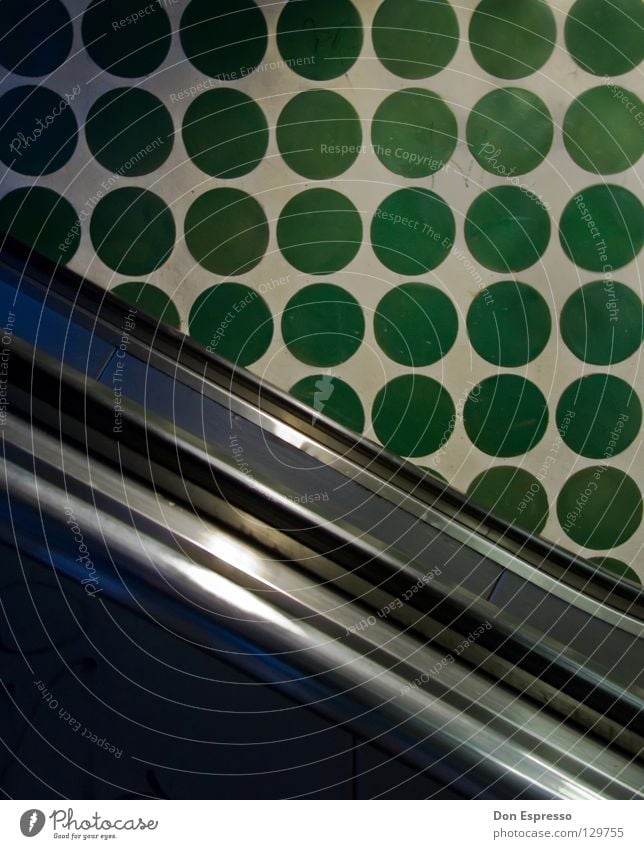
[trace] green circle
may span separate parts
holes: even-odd
[[[185,236],[187,247],[199,264],[211,272],[225,276],[243,274],[255,267],[262,260],[268,244],[269,230],[264,211],[257,201],[245,192],[230,188],[221,188],[208,191],[198,197],[188,210],[185,220]]]
[[[467,328],[470,340],[477,353],[487,361],[499,366],[514,367],[526,364],[542,353],[550,337],[551,327],[550,313],[546,301],[534,287],[518,281],[502,281],[488,287],[476,296],[467,313]]]
[[[209,175],[227,179],[243,176],[256,168],[264,156],[268,145],[268,125],[263,112],[254,100],[242,92],[232,89],[225,88],[206,92],[193,101],[186,111],[182,127],[183,138],[188,154],[196,166]]]
[[[144,312],[159,321],[176,328],[180,328],[180,317],[177,309],[171,298],[162,290],[154,285],[142,282],[125,282],[117,285],[110,291],[128,304]]]
[[[597,280],[580,287],[568,298],[562,310],[560,320],[561,334],[566,345],[578,358],[588,363],[606,365],[621,362],[639,349],[644,333],[644,317],[642,301],[631,288],[619,282],[610,280]]]
[[[464,423],[467,434],[475,446],[485,453],[494,456],[510,457],[522,454],[533,448],[542,438],[548,422],[548,409],[546,399],[535,384],[519,376],[503,374],[487,378],[473,388],[464,406]]]
[[[454,242],[455,230],[454,218],[449,206],[440,196],[424,188],[404,188],[393,193],[383,200],[376,211],[371,223],[371,240],[373,249],[380,262],[389,269],[400,274],[415,276],[436,268],[448,255]]]
[[[291,387],[290,393],[299,400],[312,407],[318,414],[328,416],[349,429],[357,433],[362,433],[365,425],[365,416],[362,404],[357,394],[350,385],[336,377],[322,374],[318,374],[304,378]]]
[[[168,16],[160,4],[153,7],[153,11],[148,14],[144,13],[140,0],[92,0],[82,19],[82,36],[87,52],[95,63],[113,75],[130,78],[147,76],[159,67],[168,54],[171,40],[171,28]]]
[[[562,394],[557,407],[557,425],[564,442],[576,453],[586,457],[609,459],[625,450],[638,435],[642,419],[641,405],[636,392],[622,379],[606,374],[593,374],[574,381]]]
[[[501,518],[534,534],[541,533],[546,523],[549,512],[547,493],[536,477],[521,468],[506,466],[499,466],[488,469],[474,478],[467,490],[467,496]]]
[[[494,89],[479,100],[470,113],[466,130],[468,146],[474,158],[485,170],[503,177],[524,174],[536,168],[546,157],[553,141],[553,127],[550,113],[544,102],[533,92],[520,88],[508,87]]]
[[[613,174],[623,171],[636,163],[644,150],[644,134],[641,123],[637,121],[636,114],[644,118],[644,105],[637,95],[627,90],[622,90],[619,99],[610,86],[599,86],[586,91],[574,100],[566,112],[563,127],[564,143],[571,158],[582,168],[588,171],[604,174]]]
[[[267,27],[264,15],[253,0],[219,0],[215,3],[210,0],[191,0],[181,18],[180,29],[181,44],[188,59],[199,71],[215,79],[227,82],[236,81],[255,71],[265,54],[267,45]]]
[[[15,172],[31,176],[49,174],[59,169],[69,161],[76,148],[78,129],[72,106],[72,101],[43,86],[30,85],[13,87],[0,98],[0,114],[4,117],[0,127],[0,160]]]
[[[377,437],[386,448],[402,456],[417,457],[432,453],[448,441],[452,433],[455,422],[455,408],[449,393],[435,379],[415,374],[406,374],[393,379],[380,389],[376,396],[372,410],[372,421]]]
[[[364,337],[365,323],[363,312],[355,298],[347,291],[334,284],[321,283],[307,286],[295,294],[289,301],[282,316],[282,334],[289,351],[298,359],[310,365],[325,367],[336,365],[346,361],[358,350]]]
[[[359,213],[349,199],[337,191],[324,188],[315,188],[300,193],[291,199],[282,210],[277,227],[277,239],[282,254],[289,263],[300,271],[312,274],[330,274],[342,269],[354,258],[360,247],[362,239],[362,225]]]
[[[591,467],[579,471],[566,481],[560,492],[557,503],[557,513],[560,524],[565,533],[579,545],[596,550],[605,550],[618,546],[631,538],[640,525],[642,514],[642,500],[640,491],[633,479],[622,471],[604,465]]]
[[[429,365],[439,360],[453,347],[458,331],[458,319],[456,310],[450,298],[438,289],[428,284],[411,282],[395,287],[382,298],[377,307],[374,318],[374,330],[377,343],[389,358],[404,365],[415,367]]]
[[[3,33],[0,39],[0,64],[13,73],[28,77],[45,76],[64,63],[71,49],[73,37],[73,29],[69,14],[60,0],[3,0],[1,8],[3,20]]]
[[[627,189],[616,185],[602,184],[588,187],[571,199],[564,209],[560,222],[560,241],[565,252],[576,265],[591,271],[608,273],[629,263],[640,251],[644,237],[644,218],[641,201]]]
[[[129,187],[114,190],[103,197],[94,209],[90,223],[90,235],[97,254],[108,267],[122,274],[136,276],[147,274],[157,269],[166,262],[173,250],[176,232],[172,214],[162,199],[152,192],[139,188]]]
[[[372,33],[374,48],[380,62],[393,74],[406,79],[422,79],[436,74],[449,64],[458,46],[459,30],[456,16],[448,0],[385,0],[378,9],[373,22]]]
[[[79,245],[81,237],[81,225],[75,210],[65,198],[50,189],[39,187],[18,188],[0,198],[0,229],[34,250],[55,262],[67,263],[74,255]]]
[[[109,91],[98,99],[89,110],[85,127],[87,142],[92,154],[103,167],[122,176],[131,177],[149,174],[161,167],[171,153],[174,139],[174,128],[170,113],[157,97],[145,90],[138,88],[117,88]]]
[[[537,262],[543,254],[549,242],[551,229],[549,216],[542,202],[533,194],[514,186],[500,186],[485,191],[476,198],[468,210],[465,226],[465,236],[467,244],[475,258],[488,269],[503,273],[523,270]]]
[[[620,75],[636,67],[644,57],[644,4],[639,0],[577,0],[568,14],[565,26],[565,43],[575,62],[584,70],[592,74]]]
[[[288,67],[301,76],[311,80],[321,81],[336,78],[347,72],[359,57],[363,41],[362,25],[359,13],[349,0],[289,0],[282,10],[277,27],[277,43],[280,53]]]
[[[505,0],[481,0],[470,20],[469,35],[470,47],[477,63],[491,75],[505,79],[516,79],[532,74],[544,65],[552,53],[556,38],[556,28],[554,16],[545,0],[522,0],[516,3]]]
[[[425,177],[441,169],[452,156],[456,144],[458,131],[455,117],[441,97],[429,91],[418,88],[411,88],[392,93],[380,104],[373,118],[371,134],[373,148],[380,161],[393,173],[410,178]]]
[[[264,299],[254,290],[244,284],[228,282],[209,287],[197,297],[190,311],[189,328],[190,335],[212,351],[240,366],[248,366],[260,358],[269,348],[273,334],[273,320]]]
[[[625,578],[640,585],[643,583],[636,571],[626,564],[616,558],[599,556],[590,558],[590,562],[597,565],[601,568],[609,571],[621,578]]]
[[[343,97],[333,91],[313,90],[298,94],[287,103],[279,117],[276,130],[277,143],[283,159],[293,171],[310,179],[327,179],[337,177],[351,166],[361,151],[362,135],[359,116],[351,104]]]

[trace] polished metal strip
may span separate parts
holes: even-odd
[[[177,432],[178,446],[188,465],[196,464],[196,478],[191,482],[165,466],[162,453],[149,470],[150,459],[107,438],[108,464],[117,459],[114,452],[121,450],[124,457],[148,479],[148,470],[156,484],[172,495],[179,487],[192,506],[197,505],[216,522],[234,526],[244,523],[244,532],[265,545],[270,538],[280,557],[293,557],[292,546],[284,546],[285,537],[274,526],[281,511],[286,511],[286,521],[295,519],[301,527],[315,528],[320,522],[311,510],[300,504],[292,504],[285,495],[276,493],[268,483],[246,478],[240,470],[228,467],[221,459],[208,451],[199,440],[182,438]],[[544,680],[528,675],[520,662],[508,660],[505,653],[472,647],[471,652],[480,656],[472,658],[497,680],[503,680],[520,692],[526,692],[567,716],[572,710],[587,727],[594,728],[608,740],[619,739],[631,753],[639,752],[644,743],[629,729],[634,718],[641,715],[642,707],[637,695],[623,690],[584,665],[584,659],[574,655],[559,655],[560,649],[531,629],[511,636],[507,632],[507,621],[501,619],[494,630],[497,635],[501,631],[514,649],[520,647],[532,657],[535,644],[540,645],[534,658],[538,665],[546,659],[556,681],[563,672],[572,686],[552,687],[553,676],[544,672]],[[360,558],[384,564],[390,575],[397,574],[399,578],[409,567],[382,553],[378,544],[355,543],[346,529],[330,523],[325,533],[330,534],[332,544],[360,552]],[[251,504],[245,509],[260,510],[267,523],[259,522],[250,514],[237,511],[213,494],[210,473],[197,485],[199,466],[222,476],[231,492],[244,492],[251,500],[241,499],[240,504]],[[449,652],[458,643],[457,633],[426,616],[411,624],[404,608],[400,614],[403,626],[413,625],[427,639],[435,640]],[[166,421],[151,413],[144,437],[173,454],[173,440]],[[466,615],[470,605],[476,607],[475,624],[497,616],[495,607],[459,590],[457,608]],[[87,390],[83,379],[76,373],[69,373],[67,383],[69,403],[77,404]],[[355,598],[353,569],[348,568],[332,575],[322,570],[323,579],[330,578]],[[108,388],[95,386],[89,392],[96,408],[109,415],[105,402],[109,395]],[[79,422],[69,421],[69,432],[85,446],[86,430]],[[143,425],[140,412],[132,412],[128,423],[141,438]],[[22,391],[14,399],[17,409],[32,409],[30,398]],[[449,604],[449,596],[437,578],[432,594]],[[16,375],[23,381],[31,374],[28,364],[19,359],[14,364],[20,367]],[[41,379],[47,380],[52,365],[46,357],[40,368]],[[52,414],[51,409],[40,404],[38,415],[45,423]],[[610,718],[609,704],[619,706],[620,722]],[[310,564],[319,576],[323,559]],[[54,388],[49,401],[57,404],[58,393]],[[586,694],[579,704],[577,684]],[[105,444],[106,434],[91,437]],[[29,354],[18,346],[16,353]],[[307,549],[303,562],[311,555]]]
[[[38,456],[65,471],[66,479],[80,481],[93,492],[110,497],[115,516],[96,509],[91,499],[68,495],[76,515],[110,542],[110,549],[129,557],[140,551],[140,567],[150,581],[169,580],[171,586],[178,583],[187,596],[212,611],[215,597],[237,603],[237,614],[249,628],[257,617],[281,631],[302,652],[302,635],[307,634],[306,651],[317,652],[346,671],[345,664],[357,664],[366,676],[357,684],[351,677],[351,686],[368,686],[391,674],[376,658],[384,653],[395,666],[399,660],[418,676],[435,666],[445,655],[386,623],[377,619],[372,629],[359,636],[348,634],[349,629],[365,612],[353,602],[347,603],[327,588],[302,582],[302,575],[221,529],[209,526],[193,515],[68,446],[9,421],[5,438],[37,449]],[[632,792],[641,790],[643,772],[614,752],[570,729],[545,712],[536,712],[501,685],[491,685],[486,677],[453,662],[410,701],[404,700],[405,710],[432,711],[440,729],[448,729],[454,746],[476,738],[476,757],[503,756],[504,769],[518,769],[523,776],[528,767],[549,776],[548,789],[570,798],[600,798],[607,782]],[[35,500],[40,508],[56,515],[62,511],[60,492],[32,474],[8,465],[13,493]],[[174,551],[130,524],[138,512],[170,530]],[[570,771],[586,771],[590,767],[594,773],[595,788],[584,791],[570,779]],[[400,700],[407,679],[394,675],[380,696]],[[450,706],[450,699],[467,700],[478,717],[483,713],[486,721],[476,720]],[[183,552],[198,546],[205,555],[196,561],[187,560]]]
[[[476,769],[479,762],[504,773],[514,773],[519,782],[562,798],[604,798],[608,795],[638,794],[643,774],[615,752],[606,760],[607,751],[589,738],[581,745],[577,736],[549,715],[533,713],[499,685],[492,686],[475,672],[464,672],[451,663],[442,682],[430,678],[426,688],[405,689],[408,679],[390,671],[374,658],[385,647],[394,664],[401,655],[418,675],[440,661],[441,654],[408,636],[396,634],[387,623],[377,623],[373,633],[356,640],[363,651],[351,647],[346,640],[310,624],[302,617],[281,609],[290,596],[283,579],[298,580],[284,564],[275,564],[222,529],[215,529],[210,540],[204,540],[204,551],[208,553],[208,565],[189,561],[181,554],[180,539],[196,534],[188,513],[172,510],[184,528],[173,527],[178,550],[173,550],[118,519],[96,510],[87,501],[70,495],[66,500],[86,533],[108,540],[113,556],[135,561],[147,579],[166,590],[176,588],[188,603],[228,621],[243,623],[243,630],[256,633],[263,643],[280,643],[280,652],[288,652],[331,673],[347,692],[366,688],[372,705],[394,717],[413,720],[420,742],[440,734],[446,749],[444,758],[460,754]],[[37,504],[40,511],[55,516],[61,512],[60,491],[10,463],[6,466],[12,496]],[[347,625],[348,604],[341,618],[331,615],[343,609],[335,593],[318,587],[297,592],[297,602],[328,623]],[[126,512],[147,496],[144,490],[121,478],[113,489],[119,491],[121,512]],[[476,713],[455,710],[449,698],[451,692],[470,702]],[[271,593],[258,594],[238,581],[244,575]],[[114,486],[114,475],[104,474],[101,485],[109,479]],[[484,710],[486,721],[474,718]],[[585,774],[582,781],[571,770]],[[95,479],[97,468],[88,475]]]
[[[405,510],[432,527],[556,597],[565,603],[573,606],[613,627],[617,627],[637,638],[644,639],[644,623],[634,617],[616,610],[551,576],[474,530],[433,508],[343,456],[308,437],[247,401],[231,394],[206,377],[199,377],[184,366],[133,342],[131,346],[131,353],[156,368],[205,395],[230,410],[231,414],[238,415],[322,463],[331,467],[362,486],[370,492],[384,498],[397,508]]]
[[[36,280],[36,286],[55,291],[63,303],[74,303],[80,313],[86,314],[91,326],[113,341],[119,336],[114,316],[120,315],[121,309],[109,293],[66,268],[59,268],[30,250],[27,254],[22,246],[10,237],[3,250],[2,264],[21,279]],[[480,542],[472,543],[471,547],[528,581],[543,581],[543,587],[557,597],[566,585],[562,600],[583,610],[595,584],[592,578],[585,577],[586,584],[581,586],[579,576],[547,575],[530,551],[522,557],[520,544],[512,539],[506,539],[498,530],[490,528],[487,534],[489,547]],[[199,384],[200,372],[192,365],[179,366],[185,343],[189,358],[198,357],[194,343],[169,329],[155,327],[153,322],[141,315],[144,332],[140,342],[133,333],[130,339],[132,351],[139,351],[142,361],[152,361],[171,377],[179,370],[185,371],[188,377],[196,375]],[[477,540],[486,539],[479,521],[474,528],[470,516],[462,516],[455,529],[451,524],[452,519],[459,517],[459,511],[450,508],[443,513],[428,505],[427,500],[409,494],[404,485],[393,486],[382,472],[374,474],[365,473],[359,481],[372,492],[380,493],[384,485],[384,497],[396,504],[412,499],[419,504],[409,511],[419,518],[423,518],[458,541],[467,540],[467,529],[478,535]],[[256,392],[251,378],[249,389],[232,367],[203,352],[203,367],[229,373],[228,388],[220,381],[224,398],[228,401],[231,391],[243,396]],[[339,461],[326,459],[324,447],[311,439],[310,456],[318,456],[331,466]],[[278,427],[291,428],[287,441],[296,446],[298,430],[288,425],[278,416],[274,417]],[[153,341],[159,335],[166,353],[154,352],[151,357],[146,332]],[[625,600],[605,605],[599,599],[603,610],[624,610]],[[349,432],[332,422],[331,431],[346,437]],[[272,407],[279,406],[274,399],[285,394],[271,388]],[[593,613],[612,625],[615,617],[605,618],[605,612]],[[369,443],[375,452],[373,462],[378,463],[378,445]],[[644,622],[644,616],[629,616],[629,620],[639,623]],[[289,398],[290,403],[304,410],[304,405]],[[215,379],[208,379],[210,387],[220,387]],[[177,346],[178,354],[168,355],[168,347],[173,349]],[[563,556],[569,556],[565,550],[552,547]],[[201,378],[197,391],[202,390],[205,378]],[[253,415],[241,411],[251,422]],[[631,633],[630,623],[623,627]],[[192,385],[194,381],[184,380],[186,384]],[[255,403],[253,399],[249,405],[254,409]],[[331,444],[338,441],[332,435]],[[357,465],[350,460],[351,469]]]

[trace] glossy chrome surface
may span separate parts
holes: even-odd
[[[60,423],[73,441],[82,443],[83,449],[121,467],[130,465],[156,491],[158,487],[217,522],[242,531],[246,538],[270,547],[273,557],[294,559],[313,572],[316,578],[332,582],[342,591],[370,606],[372,614],[394,599],[381,590],[395,578],[393,590],[398,596],[419,578],[418,567],[385,553],[377,540],[354,539],[350,529],[337,522],[323,524],[309,508],[272,489],[269,481],[250,478],[230,464],[230,455],[216,443],[206,447],[201,440],[168,429],[167,420],[150,413],[144,422],[138,407],[123,414],[129,439],[115,443],[110,425],[111,397],[106,387],[90,385],[76,373],[68,373],[61,384],[57,363],[43,356],[37,367],[32,364],[33,350],[15,343],[12,375],[22,390],[13,398],[17,408],[50,426],[64,397],[63,408],[85,411],[79,422],[75,415],[63,416]],[[641,695],[625,690],[581,658],[563,650],[542,634],[525,627],[519,629],[499,616],[490,635],[468,649],[473,661],[489,674],[567,716],[574,712],[578,720],[611,742],[618,740],[632,753],[640,752],[643,710]],[[421,606],[406,605],[390,614],[390,619],[451,653],[467,632],[498,615],[496,607],[457,587],[444,587],[438,578],[423,589],[426,598]],[[41,387],[39,400],[27,392],[35,378]],[[297,528],[305,529],[306,543],[298,542]],[[326,558],[303,546],[328,553]],[[461,629],[454,629],[455,619],[462,620]],[[283,521],[292,529],[280,531]],[[227,502],[222,485],[233,503]]]
[[[263,388],[260,379],[199,348],[194,342],[169,328],[160,326],[142,315],[130,337],[128,350],[143,361],[214,399],[235,414],[261,427],[388,501],[428,525],[558,599],[633,636],[640,637],[644,630],[644,593],[638,593],[634,585],[597,574],[589,564],[580,563],[563,550],[519,534],[518,538],[502,523],[489,522],[482,511],[473,510],[455,490],[448,498],[421,480],[417,471],[400,474],[400,463],[374,443],[356,437],[324,416],[317,417],[314,427],[307,407],[271,386]],[[4,271],[42,294],[46,290],[48,302],[60,301],[63,311],[73,302],[76,315],[83,315],[92,331],[118,345],[123,306],[108,293],[70,271],[55,266],[9,239],[3,250],[2,263]]]
[[[69,504],[88,538],[106,541],[115,561],[181,606],[173,621],[180,630],[209,644],[212,624],[252,641],[264,654],[231,648],[231,659],[298,698],[362,733],[379,736],[380,743],[418,768],[429,768],[445,782],[457,780],[473,796],[495,782],[513,794],[525,793],[534,798],[628,798],[643,793],[644,770],[616,749],[609,749],[561,719],[457,660],[444,667],[437,677],[427,673],[444,659],[444,653],[382,618],[356,634],[350,629],[369,612],[357,602],[337,593],[332,586],[313,581],[296,564],[281,561],[259,545],[201,519],[131,480],[125,467],[119,473],[10,417],[4,432],[5,451],[16,445],[25,463],[7,462],[3,482],[13,503],[30,504],[45,519],[62,522],[64,508]],[[410,687],[409,682],[424,674],[428,679],[423,687]],[[171,614],[162,602],[154,608],[161,619]],[[38,474],[34,473],[32,452],[38,459]],[[121,601],[128,602],[127,593],[121,588]]]
[[[458,515],[451,517],[433,506],[429,506],[415,496],[396,487],[394,483],[355,463],[345,455],[337,453],[251,403],[219,386],[205,376],[198,377],[179,363],[133,343],[130,350],[132,354],[197,390],[230,410],[231,417],[240,416],[320,462],[333,468],[369,491],[388,500],[396,508],[401,508],[440,532],[491,560],[563,601],[612,626],[617,627],[637,638],[644,638],[644,622],[624,612],[619,611],[560,581],[533,565],[526,559],[499,544],[499,539],[488,539],[482,526],[473,528],[463,523]]]

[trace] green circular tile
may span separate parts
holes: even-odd
[[[108,267],[124,275],[140,276],[154,271],[166,262],[173,250],[176,232],[172,214],[164,202],[155,193],[139,188],[129,187],[114,190],[103,197],[95,208],[90,221],[90,235],[97,254]]]
[[[644,217],[641,203],[635,195],[625,188],[615,185],[602,184],[588,187],[571,199],[565,208],[560,221],[560,241],[565,252],[575,264],[588,270],[607,274],[629,263],[640,251],[644,237]]]
[[[158,320],[176,328],[180,328],[180,317],[177,309],[171,298],[162,290],[154,285],[141,282],[125,282],[117,285],[110,291],[128,304]]]
[[[248,286],[238,283],[223,283],[207,289],[198,296],[190,310],[189,323],[189,334],[213,352],[241,366],[247,366],[259,359],[269,348],[273,334],[273,322],[270,311],[262,297]]]
[[[318,414],[328,416],[344,426],[357,433],[362,433],[365,425],[365,414],[360,399],[352,387],[338,378],[323,374],[312,375],[299,381],[290,389],[290,393],[299,400],[312,407]]]
[[[88,113],[85,130],[88,145],[93,155],[106,169],[125,177],[134,177],[151,173],[162,166],[170,154],[174,139],[174,128],[170,113],[157,97],[144,89],[136,88],[116,88],[106,93],[95,102]]]
[[[4,0],[1,6],[4,32],[0,38],[0,64],[8,70],[20,75],[32,77],[47,75],[61,65],[69,54],[72,45],[73,31],[69,14],[60,0]]]
[[[536,535],[542,531],[547,521],[549,510],[547,494],[538,479],[523,469],[509,466],[498,466],[482,472],[473,480],[467,490],[468,497],[499,517]]]
[[[312,274],[330,274],[342,269],[354,258],[360,247],[362,239],[362,225],[359,213],[351,201],[339,192],[324,188],[316,188],[302,192],[291,199],[282,210],[277,227],[277,238],[280,249],[285,259],[298,270]]]
[[[268,125],[263,112],[254,100],[242,92],[227,88],[205,92],[191,103],[185,114],[182,131],[184,141],[188,154],[196,166],[209,175],[220,178],[231,179],[245,175],[257,167],[266,153],[268,142]]]
[[[524,174],[536,168],[547,156],[553,140],[553,128],[551,116],[545,103],[535,94],[521,87],[496,88],[479,100],[469,115],[466,132],[469,149],[476,160],[486,171],[504,177]]]
[[[562,394],[557,407],[557,425],[564,442],[576,453],[586,457],[609,459],[625,450],[638,435],[642,419],[641,405],[636,392],[622,379],[606,374],[594,374],[575,380]]]
[[[20,242],[53,261],[65,263],[69,262],[77,250],[81,236],[81,224],[75,210],[65,198],[50,189],[38,187],[16,189],[3,196],[0,200],[0,229],[11,235]]]
[[[365,323],[363,312],[355,298],[347,291],[333,284],[320,283],[306,286],[290,299],[282,315],[282,334],[289,351],[298,359],[310,365],[325,367],[336,365],[347,360],[358,350],[364,337]]]
[[[390,359],[407,366],[417,367],[431,364],[439,360],[453,347],[458,331],[458,319],[456,310],[449,297],[433,286],[422,283],[406,283],[394,288],[383,297],[377,307],[374,318],[374,330],[377,343]]]
[[[639,349],[644,333],[644,318],[642,302],[636,292],[620,282],[609,280],[597,280],[580,287],[568,298],[562,310],[560,320],[561,334],[566,345],[580,359],[591,364],[608,365],[623,361]]]
[[[537,290],[527,284],[516,281],[503,281],[489,286],[474,299],[467,313],[467,328],[470,341],[479,355],[489,362],[504,367],[514,367],[526,364],[541,354],[547,344],[551,330],[551,319],[547,303]]]
[[[223,276],[243,274],[255,267],[262,260],[268,244],[269,228],[263,209],[255,199],[240,190],[229,188],[221,188],[208,191],[198,197],[189,208],[185,221],[185,238],[188,249],[200,265],[212,272]]]
[[[226,82],[239,80],[256,70],[263,58],[267,48],[267,27],[264,15],[253,0],[218,0],[215,4],[210,0],[191,0],[181,18],[180,33],[181,44],[188,59],[199,71],[215,79]]]
[[[531,266],[541,258],[549,242],[551,229],[549,216],[541,201],[532,193],[515,186],[499,186],[484,192],[477,197],[469,208],[465,224],[465,237],[469,248],[476,259],[487,268],[502,273],[522,270]]]
[[[378,108],[372,121],[371,135],[373,148],[380,161],[392,172],[405,177],[416,178],[428,176],[444,167],[453,154],[457,139],[457,123],[453,114],[441,97],[429,91],[417,87],[395,92],[385,99]]]
[[[505,79],[516,79],[532,74],[544,65],[552,53],[556,37],[556,27],[553,14],[545,0],[523,0],[509,3],[505,0],[481,0],[471,19],[469,30],[469,40],[473,56],[479,65],[491,75]]]
[[[168,16],[161,5],[154,6],[153,11],[146,14],[140,0],[92,0],[82,19],[82,36],[87,52],[96,64],[113,75],[130,78],[147,76],[158,68],[167,56],[171,40],[171,28]]]
[[[449,64],[458,46],[459,32],[456,16],[448,0],[434,0],[430,3],[420,0],[384,0],[375,15],[372,30],[374,49],[380,61],[391,73],[406,79],[422,79],[436,74]]]
[[[548,409],[546,400],[536,385],[519,376],[503,374],[487,378],[473,388],[464,406],[464,423],[467,434],[477,448],[489,455],[507,457],[517,456],[530,450],[542,439],[548,420]]]
[[[380,262],[394,272],[411,276],[422,274],[437,267],[448,255],[453,244],[455,232],[455,221],[449,206],[443,199],[433,192],[423,188],[405,188],[395,192],[383,200],[374,215],[371,225],[371,240],[373,249]]]
[[[390,381],[377,393],[372,410],[372,420],[377,437],[386,448],[402,456],[413,457],[423,456],[434,452],[450,438],[455,422],[455,408],[449,393],[435,380],[425,376],[410,374],[400,376]]]
[[[351,104],[343,97],[333,91],[313,90],[298,94],[287,103],[279,117],[276,130],[277,144],[285,162],[295,172],[310,179],[322,180],[337,177],[351,166],[361,151],[362,135],[359,116]]]
[[[356,7],[348,0],[289,0],[279,18],[277,28],[277,43],[281,56],[288,67],[297,74],[308,79],[318,81],[333,79],[345,74],[353,65],[361,52],[363,40],[362,22]]]
[[[577,0],[570,11],[565,24],[565,43],[574,60],[583,70],[596,75],[620,75],[636,67],[644,57],[644,39],[641,34],[644,29],[644,4],[639,0]]]
[[[630,566],[615,558],[602,556],[590,558],[590,561],[603,569],[611,572],[619,577],[625,578],[633,582],[641,585],[642,581],[638,574]]]
[[[560,524],[565,533],[579,545],[596,550],[603,550],[618,546],[630,539],[640,526],[642,515],[642,500],[640,491],[633,479],[620,470],[606,466],[594,466],[578,472],[566,481],[560,492],[557,503],[557,513]]]
[[[625,89],[618,99],[610,86],[599,86],[585,92],[574,100],[566,112],[563,127],[564,143],[570,156],[584,170],[602,174],[613,174],[623,171],[636,163],[644,150],[644,133],[642,127],[644,116],[644,105],[637,95]],[[639,123],[635,115],[640,115]]]
[[[16,86],[9,90],[0,98],[0,113],[5,117],[0,126],[0,160],[15,172],[32,176],[49,174],[59,169],[69,161],[76,147],[78,129],[72,106],[73,100],[42,86]]]

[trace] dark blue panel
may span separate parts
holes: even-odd
[[[81,325],[80,319],[42,302],[38,298],[16,288],[10,282],[0,281],[0,327],[9,329],[12,333],[69,366],[93,378],[98,378],[114,349],[113,345],[93,333],[91,329]]]
[[[356,756],[356,799],[372,799],[376,798],[413,800],[418,799],[462,799],[455,788],[445,788],[429,777],[412,769],[399,759],[385,753],[368,743],[358,743],[355,750]]]
[[[317,798],[350,798],[352,786],[352,735],[226,662],[229,654],[214,647],[207,652],[155,622],[155,615],[142,606],[140,616],[106,598],[88,596],[78,582],[57,573],[48,562],[39,563],[0,544],[0,592],[5,602],[0,620],[0,656],[3,685],[0,690],[4,746],[0,750],[0,786],[13,798],[33,798],[36,791],[46,798],[61,794],[69,798],[119,798],[138,794],[170,798],[279,798],[307,795]],[[85,729],[118,749],[112,753],[90,741]],[[104,559],[100,542],[88,541],[97,564]],[[43,698],[39,680],[56,701],[53,710]],[[75,550],[73,535],[61,524]]]

